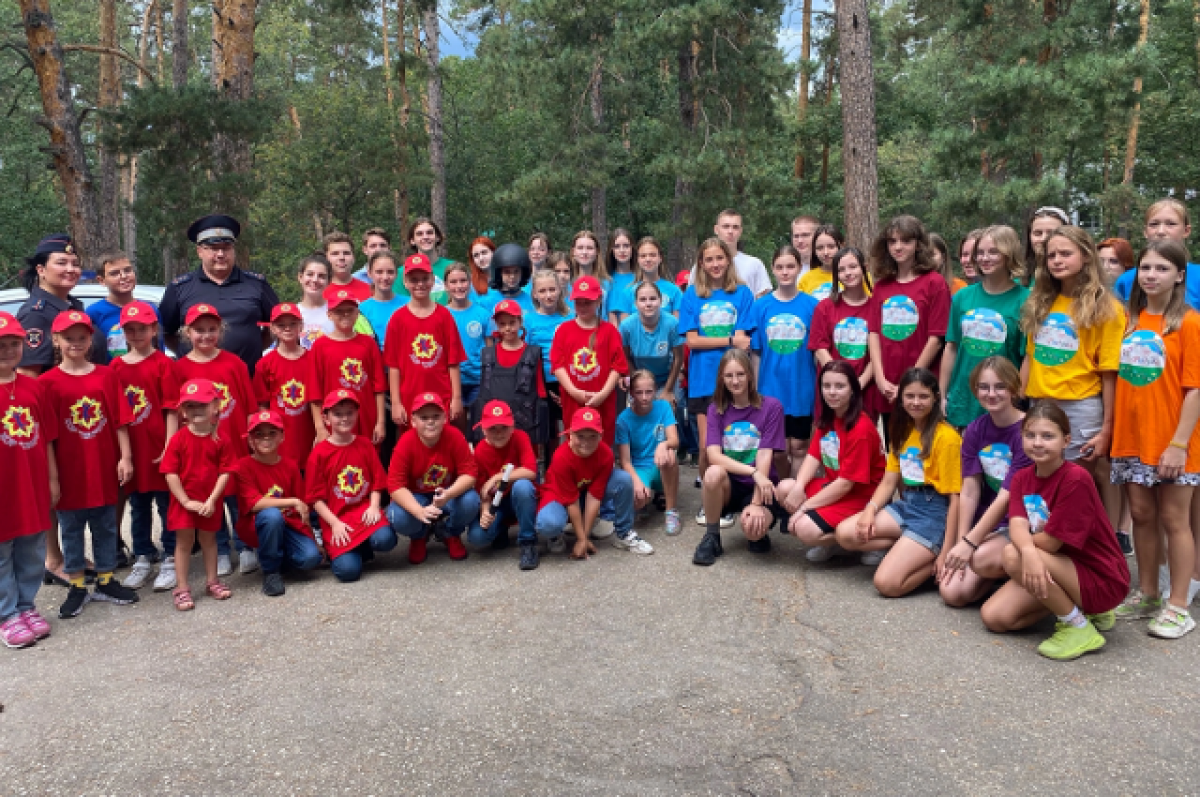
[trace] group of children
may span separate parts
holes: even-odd
[[[1072,658],[1101,646],[1114,617],[1151,617],[1150,633],[1174,639],[1195,627],[1187,608],[1196,568],[1191,506],[1200,478],[1200,446],[1192,441],[1200,406],[1200,348],[1187,345],[1200,320],[1187,306],[1187,209],[1167,199],[1151,207],[1127,305],[1115,297],[1093,240],[1056,209],[1039,210],[1025,238],[1003,225],[976,231],[963,244],[963,281],[917,218],[893,218],[866,254],[845,245],[836,227],[810,224],[770,258],[771,283],[755,295],[742,277],[754,264],[723,236],[731,210],[697,250],[694,277],[667,278],[660,244],[617,229],[603,254],[595,235],[582,231],[561,256],[539,234],[525,247],[475,239],[467,266],[435,258],[442,234],[429,219],[414,224],[406,261],[376,242],[357,281],[345,236],[326,239],[326,257],[307,258],[300,271],[305,302],[278,305],[270,318],[275,344],[251,377],[244,363],[220,349],[221,319],[212,306],[193,306],[183,329],[192,349],[174,363],[160,352],[154,307],[133,301],[119,315],[128,348],[108,368],[88,362],[94,329],[85,313],[63,313],[53,331],[63,364],[36,381],[14,373],[6,353],[20,325],[0,314],[1,466],[20,473],[29,505],[0,570],[0,630],[10,645],[30,644],[50,630],[33,606],[32,566],[54,505],[62,534],[69,593],[59,616],[78,614],[88,599],[133,602],[153,571],[150,506],[164,513],[163,558],[154,587],[173,590],[176,608],[191,609],[187,563],[198,540],[208,597],[228,599],[221,532],[227,508],[241,545],[256,552],[266,594],[283,595],[282,571],[329,565],[342,582],[359,579],[365,563],[408,537],[410,563],[424,562],[431,537],[459,560],[473,547],[506,547],[514,525],[523,571],[538,567],[541,542],[564,552],[569,524],[574,558],[589,556],[601,517],[611,521],[614,546],[644,555],[654,549],[633,530],[636,513],[663,508],[667,535],[679,534],[680,449],[697,429],[703,532],[692,561],[711,566],[723,552],[721,530],[740,522],[751,552],[767,553],[774,526],[806,543],[811,563],[855,551],[872,567],[880,594],[899,598],[934,577],[948,606],[983,603],[982,621],[995,632],[1025,627],[1053,612],[1060,625],[1039,650],[1051,658]],[[129,499],[136,564],[123,585],[113,579],[118,494]],[[1115,534],[1124,496],[1132,514],[1140,581],[1134,593]],[[83,527],[91,527],[96,587],[86,587]],[[1170,593],[1159,590],[1159,564],[1170,570]],[[324,306],[327,320],[314,325],[312,306]]]

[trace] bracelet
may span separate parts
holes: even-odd
[[[964,536],[961,540],[966,543],[975,550],[978,550],[979,546],[972,542],[968,537]]]
[[[875,503],[873,500],[867,501],[867,506],[868,506],[877,513],[879,511],[879,507]]]
[[[1187,444],[1182,444],[1173,440],[1169,442],[1169,447],[1173,447],[1182,450],[1186,452],[1188,448]]]

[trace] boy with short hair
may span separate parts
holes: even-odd
[[[427,556],[427,538],[430,531],[443,537],[450,557],[456,560],[466,559],[468,553],[461,540],[461,535],[479,514],[479,495],[475,492],[476,468],[474,458],[463,434],[456,427],[448,426],[444,402],[438,394],[427,392],[419,395],[411,402],[411,428],[401,437],[392,456],[388,473],[388,488],[393,502],[388,508],[388,516],[397,534],[410,538],[409,562],[415,565],[424,562]]]
[[[335,231],[326,235],[323,240],[323,253],[332,266],[332,276],[329,287],[331,289],[343,288],[351,292],[355,299],[361,302],[370,297],[372,292],[370,285],[354,278],[354,266],[355,260],[353,246],[349,235],[339,231]]]
[[[133,291],[137,284],[136,270],[126,253],[111,250],[98,258],[97,276],[108,291],[107,297],[92,304],[85,310],[97,330],[92,351],[92,361],[97,364],[108,364],[114,359],[127,353],[129,349],[120,322],[121,310],[133,300]]]
[[[508,404],[500,400],[491,400],[484,406],[477,427],[483,430],[483,439],[476,445],[474,454],[480,498],[480,513],[469,529],[468,540],[473,546],[500,549],[508,547],[508,527],[515,517],[518,527],[518,543],[521,551],[520,570],[535,570],[539,562],[536,524],[537,502],[537,458],[528,435],[515,427],[514,415]],[[499,494],[500,498],[498,506],[495,501]]]

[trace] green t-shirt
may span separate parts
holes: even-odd
[[[1007,291],[998,295],[988,294],[981,282],[963,288],[953,296],[946,341],[956,343],[957,354],[947,391],[947,419],[954,427],[963,428],[984,412],[969,386],[970,374],[980,361],[992,355],[1005,356],[1019,369],[1024,356],[1026,340],[1020,329],[1019,323],[1022,307],[1029,294],[1029,289],[1015,284]]]
[[[442,305],[448,305],[449,297],[445,290],[444,279],[446,268],[456,261],[446,258],[439,258],[432,266],[432,271],[434,278],[434,283],[430,298],[436,303]],[[410,294],[403,282],[404,270],[401,264],[394,287],[395,295],[409,298]]]

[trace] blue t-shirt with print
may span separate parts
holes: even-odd
[[[1200,265],[1188,262],[1185,279],[1185,300],[1188,306],[1200,311]],[[1114,293],[1124,302],[1128,302],[1133,285],[1137,275],[1137,267],[1128,270],[1118,277],[1113,286]]]
[[[678,321],[672,314],[660,312],[659,322],[653,332],[646,331],[640,316],[636,313],[627,317],[620,323],[619,330],[623,345],[632,357],[631,370],[646,369],[654,374],[656,386],[660,388],[664,386],[670,373],[675,348],[683,345],[683,340],[678,331]]]
[[[552,374],[550,364],[550,351],[555,333],[561,324],[575,317],[572,313],[560,316],[545,314],[534,311],[524,315],[525,340],[527,344],[538,345],[541,349],[544,371],[544,378],[547,383],[557,383],[557,378]]]
[[[465,309],[458,309],[452,306],[448,307],[455,321],[466,358],[460,365],[460,378],[463,385],[471,386],[479,384],[481,376],[481,355],[486,342],[486,332],[491,315],[490,310],[478,303],[474,303]]]
[[[105,298],[93,303],[87,307],[86,312],[97,331],[95,338],[96,344],[93,348],[98,348],[100,343],[104,342],[104,349],[101,358],[96,359],[97,363],[104,364],[127,353],[128,347],[124,333],[119,324],[121,308]]]
[[[378,344],[382,350],[388,324],[393,314],[409,302],[409,297],[396,295],[393,299],[385,302],[372,298],[363,301],[359,306],[360,312],[370,325]]]
[[[610,305],[610,311],[631,314],[636,314],[636,290],[641,282],[633,282],[624,289],[618,292],[614,292]],[[678,314],[682,297],[682,291],[673,283],[665,279],[660,279],[655,283],[662,295],[662,308],[664,312]]]
[[[753,293],[744,285],[739,285],[734,292],[728,293],[723,290],[713,290],[708,298],[701,299],[697,294],[694,286],[688,288],[683,297],[679,318],[679,331],[683,334],[695,329],[701,337],[729,338],[737,331],[748,331],[752,329]],[[689,360],[688,393],[689,398],[707,397],[714,393],[719,363],[728,346],[719,348],[691,351]]]
[[[650,468],[654,466],[654,455],[657,445],[667,439],[666,428],[676,425],[674,411],[666,400],[656,399],[647,414],[643,416],[636,414],[632,408],[625,409],[617,419],[615,431],[615,445],[630,445],[630,455],[633,466],[637,469]]]
[[[751,345],[761,358],[757,388],[761,393],[778,399],[784,407],[785,416],[812,416],[815,397],[815,370],[812,353],[807,349],[807,340],[813,314],[818,303],[811,295],[800,293],[790,300],[785,301],[770,293],[755,301],[751,325],[754,329]]]

